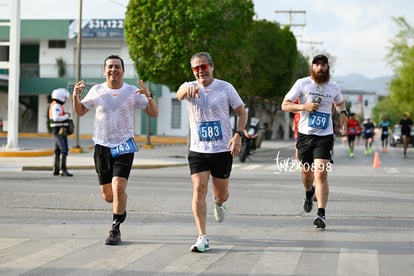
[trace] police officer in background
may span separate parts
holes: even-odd
[[[71,177],[74,175],[67,171],[67,161],[68,149],[67,128],[69,124],[68,120],[70,117],[70,113],[64,111],[63,105],[69,96],[69,92],[63,88],[59,88],[52,91],[52,95],[51,96],[52,100],[49,107],[49,116],[50,126],[52,130],[53,134],[55,138],[55,151],[53,167],[53,175],[58,177],[58,175]]]

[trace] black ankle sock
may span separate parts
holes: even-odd
[[[319,216],[325,217],[325,209],[323,208],[318,208],[318,212],[317,212]]]
[[[314,187],[312,187],[313,188],[309,191],[306,191],[306,198],[309,199],[314,195]]]
[[[115,214],[113,214],[113,219],[112,228],[120,229],[119,228],[121,223],[124,222],[124,221],[126,217],[126,210],[125,213],[121,215]]]
[[[123,223],[125,221],[127,214],[126,210],[124,213],[125,214],[123,214],[120,222]]]

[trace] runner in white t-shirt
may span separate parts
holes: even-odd
[[[241,135],[246,125],[247,117],[243,102],[234,87],[228,82],[212,78],[214,67],[210,54],[206,52],[194,54],[190,61],[192,70],[196,80],[191,82],[186,82],[182,84],[177,92],[177,100],[187,100],[187,106],[189,115],[190,135],[190,151],[188,157],[191,176],[193,184],[193,190],[192,209],[199,235],[196,242],[191,248],[191,252],[203,252],[209,249],[209,242],[206,231],[207,204],[206,199],[210,174],[212,178],[213,191],[215,200],[214,205],[214,214],[217,221],[222,222],[224,218],[225,208],[224,202],[229,198],[228,188],[231,169],[234,155],[239,154],[242,146]],[[237,131],[234,135],[230,123],[230,110],[234,109],[238,117]]]
[[[104,200],[112,204],[113,210],[113,224],[105,243],[109,245],[117,245],[121,243],[120,224],[125,220],[127,200],[126,191],[128,180],[137,146],[134,141],[134,113],[136,108],[142,109],[149,116],[158,116],[157,106],[152,94],[146,87],[142,80],[138,81],[139,89],[135,86],[129,85],[123,82],[123,76],[125,71],[124,62],[119,56],[111,55],[104,60],[104,71],[106,82],[92,87],[84,98],[80,100],[80,96],[85,86],[84,82],[80,81],[75,84],[73,92],[73,106],[77,115],[82,116],[90,110],[95,109],[93,140],[95,145],[94,159],[102,194]]]
[[[314,225],[319,228],[325,228],[326,224],[325,211],[328,199],[329,189],[327,176],[332,164],[330,163],[334,137],[332,117],[332,105],[334,105],[340,114],[340,126],[343,131],[346,129],[348,115],[343,97],[338,84],[330,80],[330,76],[328,58],[323,55],[318,55],[313,58],[311,70],[311,76],[297,80],[285,97],[282,104],[282,110],[290,112],[300,112],[299,131],[298,141],[296,145],[298,151],[299,159],[302,165],[302,179],[306,192],[304,206],[305,212],[311,212],[313,204],[313,198],[315,193],[318,205],[318,210],[314,221]],[[294,103],[296,98],[300,99],[298,103]]]

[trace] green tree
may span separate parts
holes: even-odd
[[[299,51],[298,51],[296,63],[295,69],[296,67],[295,75],[295,79],[297,79],[305,77],[309,75],[310,71],[309,58],[305,56]]]
[[[249,29],[253,21],[253,2],[249,0],[211,0],[207,1],[195,0],[132,0],[128,3],[124,24],[125,35],[131,59],[135,62],[135,66],[140,78],[154,82],[166,85],[174,92],[182,82],[194,78],[189,67],[189,59],[195,52],[208,51],[212,56],[216,66],[215,76],[236,83],[241,77],[233,73],[242,66],[241,51],[246,43],[245,34]]]
[[[268,118],[273,119],[279,108],[281,99],[287,91],[295,77],[296,63],[297,55],[296,40],[291,31],[287,28],[281,29],[278,23],[265,20],[258,20],[253,23],[252,29],[247,33],[248,45],[245,49],[244,55],[245,65],[239,75],[243,76],[239,90],[245,102],[249,108],[249,118],[255,116],[257,107],[261,109],[268,114]],[[270,127],[273,122],[269,122]]]
[[[402,117],[403,112],[407,111],[411,113],[414,111],[414,48],[413,44],[414,38],[414,30],[403,17],[393,18],[393,19],[400,29],[399,33],[391,40],[391,47],[389,47],[389,52],[386,58],[388,62],[392,67],[395,73],[395,77],[390,84],[390,98],[386,100],[390,107],[394,108],[393,112],[397,113]]]
[[[372,116],[372,120],[377,124],[381,121],[383,115],[384,116],[385,115],[389,121],[390,121],[392,126],[399,123],[399,121],[402,117],[402,113],[397,112],[399,103],[396,102],[392,100],[390,96],[386,96],[386,97],[381,98],[372,110],[371,112]]]

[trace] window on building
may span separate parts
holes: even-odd
[[[48,48],[66,48],[66,41],[64,40],[49,40],[48,43]]]
[[[180,101],[176,99],[172,99],[172,109],[171,124],[171,128],[173,129],[177,129],[181,128],[181,103]]]

